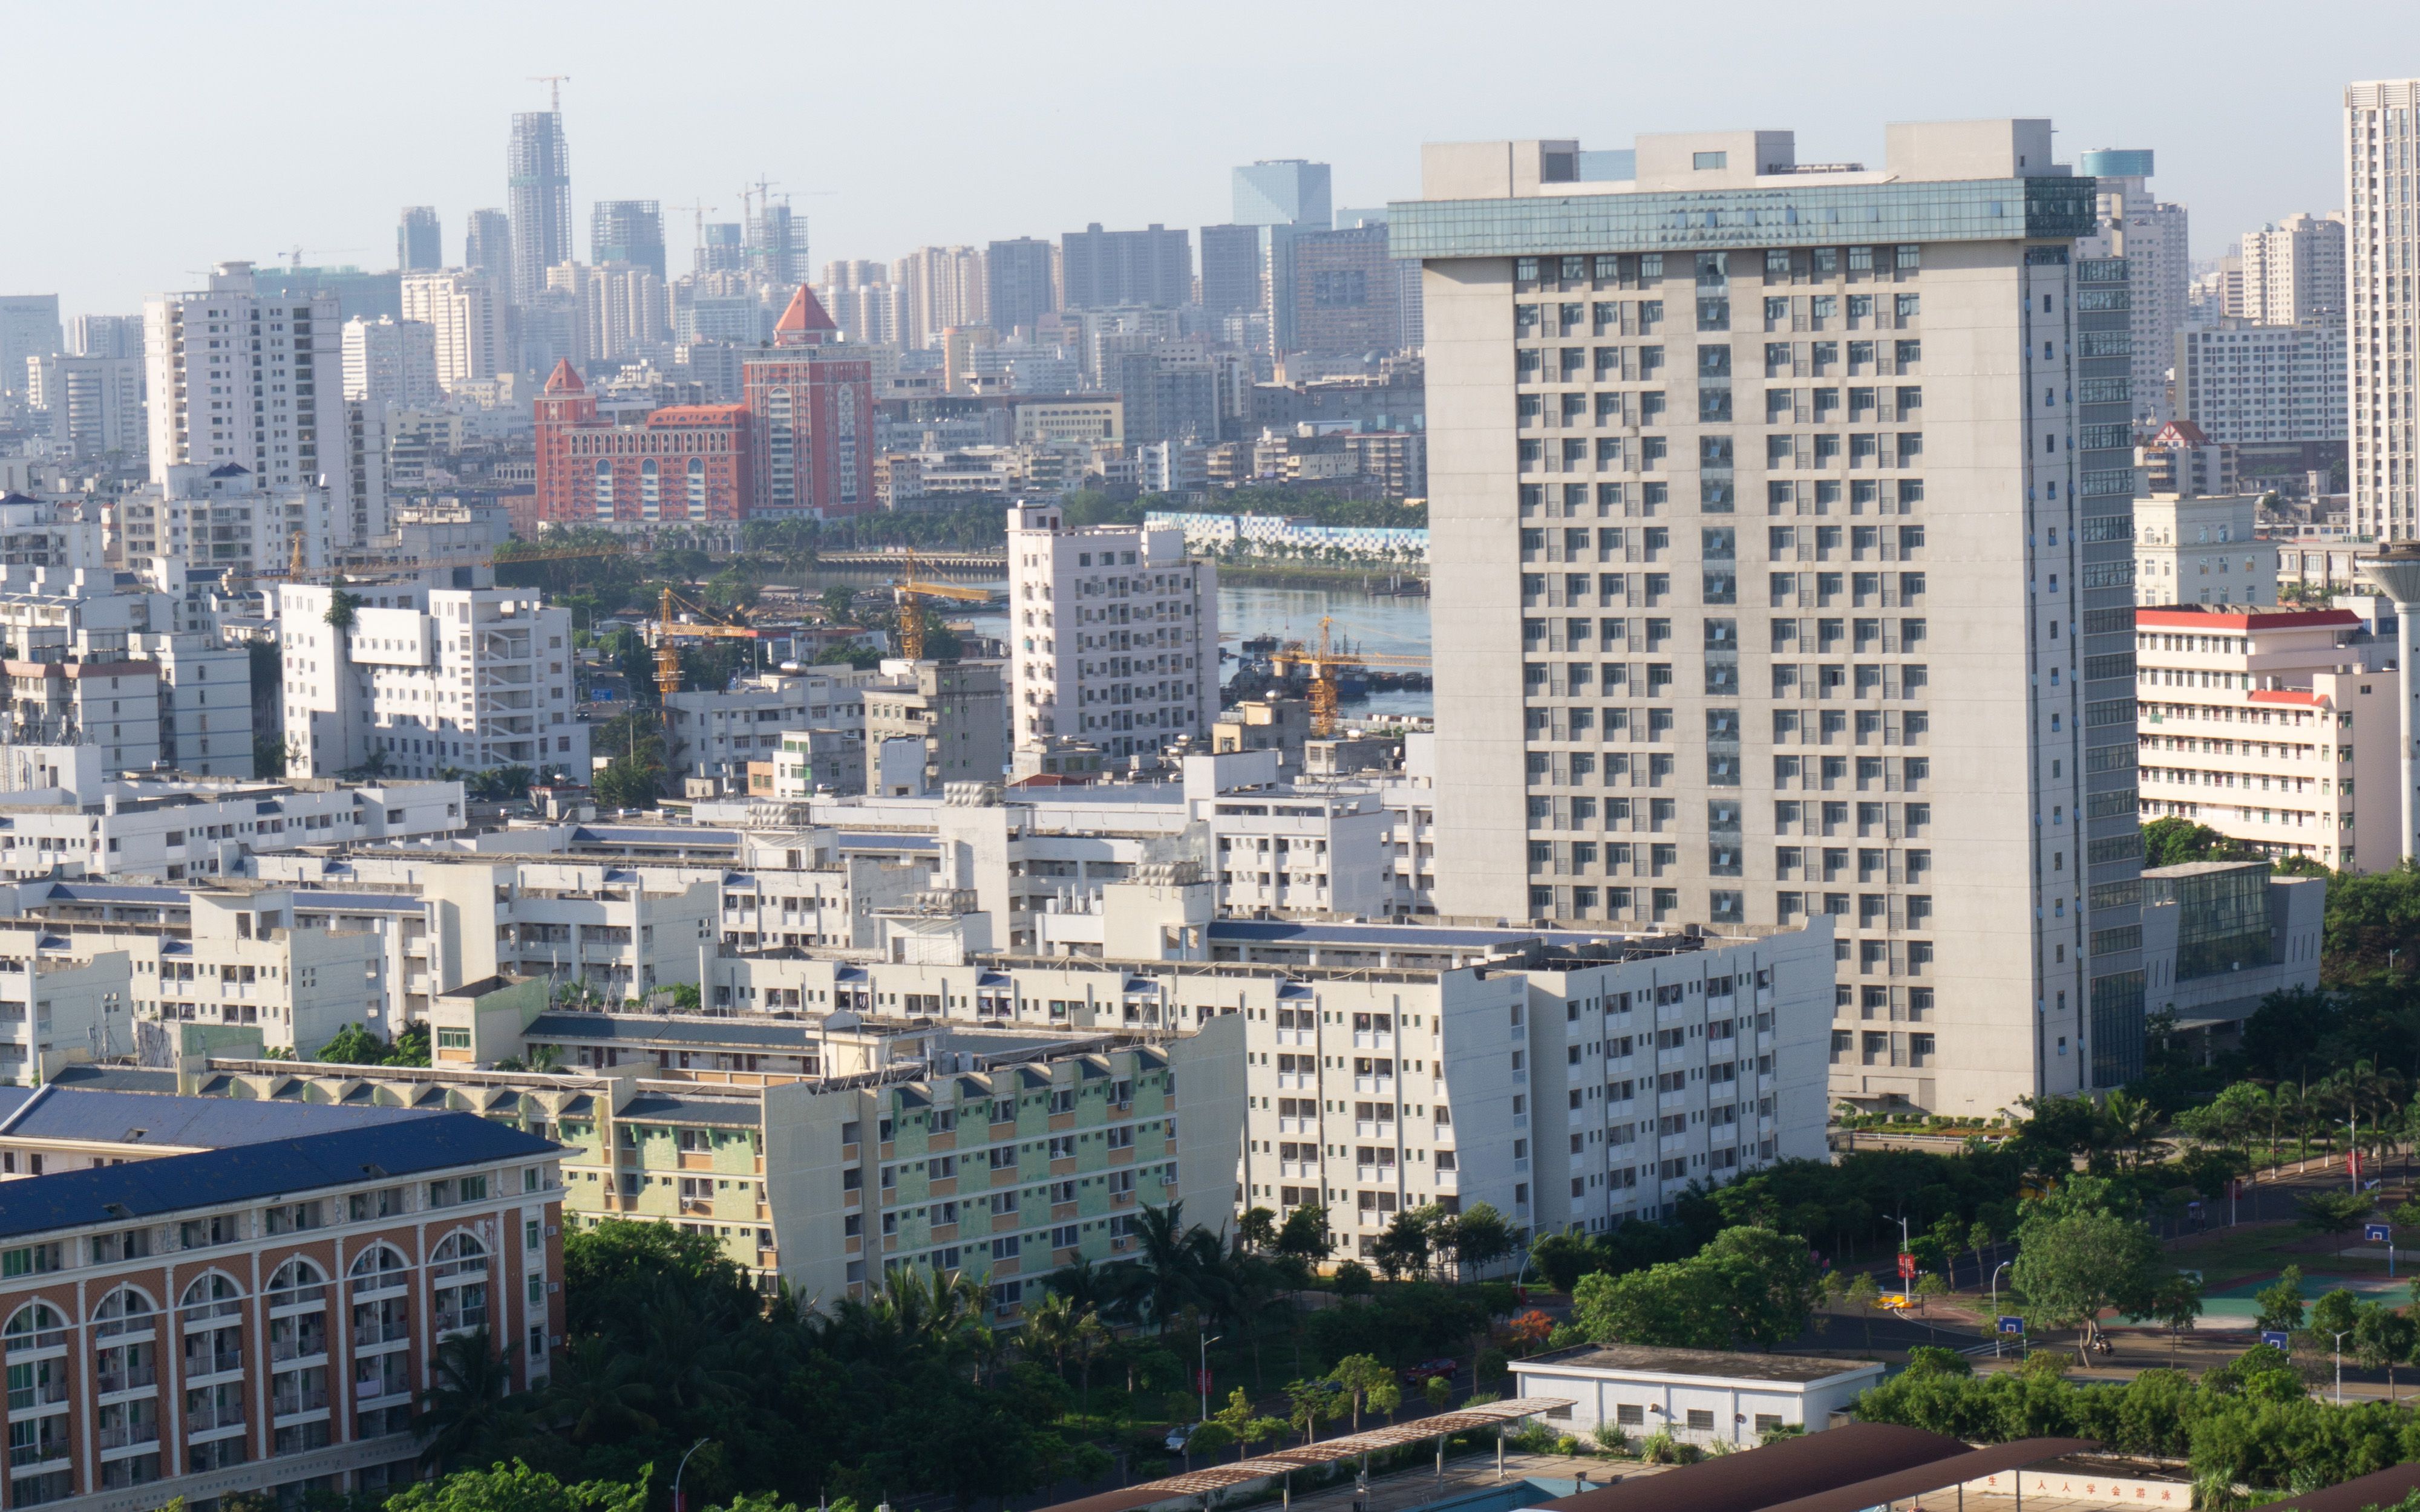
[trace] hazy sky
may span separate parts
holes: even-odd
[[[915,246],[1156,223],[1191,226],[1229,219],[1229,167],[1259,157],[1330,162],[1340,206],[1415,194],[1421,141],[1576,134],[1587,147],[1625,147],[1638,130],[1794,128],[1802,161],[1880,160],[1885,121],[2015,115],[2053,116],[2062,157],[2101,145],[2156,148],[2156,192],[2191,207],[2197,256],[2268,218],[2340,206],[2339,92],[2349,79],[2420,73],[2420,10],[2409,6],[2260,3],[2032,5],[1536,4],[1018,0],[983,4],[514,4],[148,6],[0,0],[13,138],[0,168],[0,293],[58,291],[66,312],[134,310],[147,293],[193,285],[212,260],[242,257],[393,267],[397,208],[436,204],[454,261],[469,208],[502,205],[508,114],[544,106],[536,73],[562,73],[581,256],[593,199],[663,200],[674,272],[688,269],[693,201],[736,220],[739,185],[764,174],[809,218],[812,259],[893,256]]]

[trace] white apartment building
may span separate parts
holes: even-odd
[[[271,299],[256,294],[249,261],[217,264],[206,290],[163,296],[147,302],[146,354],[149,368],[150,474],[154,485],[168,485],[172,467],[194,466],[206,472],[229,465],[242,467],[266,490],[318,487],[329,493],[333,513],[341,519],[351,515],[343,419],[342,345],[337,300],[333,294]]]
[[[1236,1182],[1242,1207],[1325,1205],[1346,1254],[1363,1254],[1396,1213],[1435,1201],[1450,1211],[1482,1200],[1531,1230],[1602,1229],[1631,1216],[1658,1216],[1693,1181],[1713,1185],[1781,1159],[1823,1159],[1828,1109],[1825,1056],[1831,971],[1827,925],[1756,936],[1639,936],[1382,924],[1211,920],[1207,884],[1125,882],[1106,888],[1107,948],[1068,958],[984,957],[964,964],[800,959],[791,952],[718,957],[711,1000],[749,1011],[917,1012],[1006,1025],[1187,1035],[1233,1013],[1245,1017],[1247,1121]],[[1854,1075],[1919,1079],[1927,1068],[1884,1042]]]
[[[1111,757],[1160,749],[1182,735],[1202,740],[1218,711],[1218,625],[1216,564],[1185,557],[1181,531],[1121,526],[1069,528],[1056,501],[1012,505],[1008,525],[1012,656],[1011,739],[1024,745],[1053,734],[1082,737]]]
[[[2241,242],[2243,318],[2254,324],[2290,326],[2333,316],[2340,324],[2347,302],[2347,220],[2343,210],[2321,216],[2299,212],[2257,232],[2244,233]]]
[[[302,847],[418,841],[450,833],[463,825],[463,795],[459,782],[396,783],[352,786],[220,777],[112,776],[101,747],[13,745],[0,751],[0,811],[9,822],[0,833],[0,876],[12,880],[52,877],[175,883],[242,873],[252,856]]]
[[[333,550],[349,539],[336,511],[341,494],[331,486],[269,484],[239,463],[223,463],[208,468],[181,464],[169,468],[150,485],[122,499],[116,510],[121,560],[152,588],[197,609],[209,592],[224,586],[231,575],[240,589],[258,574],[287,572],[299,559],[305,571],[326,568]]]
[[[2213,326],[2179,331],[2173,343],[2178,416],[2197,425],[2211,440],[2224,444],[2345,440],[2348,351],[2346,325],[2340,314],[2323,315],[2297,325],[2272,325],[2225,318]]]
[[[56,501],[35,501],[19,498],[0,503],[0,579],[17,579],[26,568],[41,569],[54,580],[68,573],[98,573],[105,569],[103,528],[97,508]]]
[[[848,732],[861,744],[864,722],[864,687],[881,674],[843,665],[761,673],[728,690],[692,690],[672,693],[664,698],[675,749],[674,759],[689,776],[718,780],[727,791],[744,792],[750,764],[773,763],[788,733],[806,731]],[[862,755],[858,764],[861,782]]]
[[[2209,497],[2153,494],[2134,501],[2136,602],[2140,605],[2273,606],[2276,601],[2280,548],[2255,534],[2259,494],[2231,494]]]
[[[2138,424],[2157,425],[2176,417],[2168,378],[2176,337],[2186,322],[2192,277],[2187,208],[2156,200],[2147,182],[2154,172],[2154,153],[2149,149],[2099,149],[2082,153],[2078,172],[2095,178],[2101,228],[2079,247],[2081,256],[2124,258],[2128,270],[2133,417]]]
[[[1435,907],[1442,917],[1786,928],[1831,918],[1839,1030],[1932,1036],[1927,1072],[1875,1080],[1874,1106],[1927,1095],[1937,1111],[1990,1116],[2026,1097],[2126,1082],[2140,1061],[2133,773],[2132,347],[2126,261],[2078,258],[2075,239],[2095,230],[2093,188],[2054,162],[2046,120],[1892,125],[1884,168],[1798,164],[1787,131],[1641,136],[1632,179],[1583,183],[1572,141],[1431,145],[1419,200],[1390,208],[1394,252],[1423,260],[1436,662]]]
[[[2345,91],[2346,200],[2350,217],[2347,239],[2350,349],[2350,525],[2356,534],[2395,542],[2420,534],[2420,378],[2414,374],[2411,353],[2419,319],[2407,272],[2420,245],[2420,226],[2414,224],[2414,183],[2420,165],[2420,78],[2351,83]]]
[[[343,327],[344,391],[345,399],[414,408],[433,408],[439,403],[442,392],[438,374],[436,327],[427,321],[354,318]]]
[[[401,283],[402,319],[432,327],[436,381],[447,393],[491,380],[516,364],[506,349],[504,296],[486,274],[462,270],[404,274]]]
[[[56,457],[78,460],[96,460],[115,454],[131,458],[142,455],[148,443],[148,424],[145,409],[143,360],[135,357],[77,356],[52,354],[28,358],[27,404],[39,414]]]
[[[326,623],[336,589],[318,584],[279,583],[272,588],[283,662],[284,705],[289,773],[321,778],[374,766],[389,777],[436,777],[448,768],[479,771],[511,764],[585,775],[589,770],[587,727],[577,718],[570,668],[568,610],[547,607],[536,590],[444,589],[391,581],[360,583],[344,590],[356,604],[349,631]]]
[[[939,347],[942,332],[952,327],[973,327],[987,321],[987,261],[985,250],[970,246],[927,246],[906,255],[892,263],[891,285],[894,290],[894,308],[903,323],[893,339],[908,347],[925,348]]]
[[[2365,643],[2360,617],[2345,609],[2256,612],[2190,606],[2140,609],[2135,613],[2141,818],[2187,818],[2278,857],[2302,856],[2333,870],[2381,869],[2399,860],[2398,685],[2392,671],[2374,671],[2368,662],[2393,646]]]

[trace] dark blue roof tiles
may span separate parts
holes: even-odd
[[[470,1114],[412,1115],[405,1128],[361,1110],[332,1110],[354,1126],[211,1150],[0,1183],[0,1239],[309,1193],[331,1187],[417,1175],[468,1165],[548,1155],[561,1147]]]
[[[644,1093],[629,1100],[615,1116],[620,1122],[644,1121],[756,1129],[761,1123],[761,1105],[753,1101],[720,1100]]]
[[[7,1133],[25,1138],[127,1142],[151,1146],[217,1149],[358,1127],[366,1120],[383,1124],[417,1117],[403,1109],[351,1110],[323,1104],[168,1095],[92,1086],[54,1085],[33,1105],[13,1110]]]

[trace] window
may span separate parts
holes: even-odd
[[[1723,170],[1727,168],[1727,151],[1699,151],[1693,153],[1693,171]]]
[[[1714,1426],[1714,1413],[1709,1409],[1688,1409],[1686,1414],[1686,1427],[1693,1431],[1712,1431]]]
[[[441,1028],[436,1031],[436,1042],[441,1048],[471,1049],[472,1039],[470,1030],[462,1028]]]

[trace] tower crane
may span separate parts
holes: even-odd
[[[676,607],[703,616],[715,612],[683,598],[667,587],[661,591],[659,617],[656,625],[657,648],[657,681],[659,696],[678,692],[681,679],[677,640],[724,639],[759,640],[760,632],[752,626],[729,625],[711,620],[682,623],[675,620]]]
[[[1331,617],[1320,619],[1317,650],[1311,650],[1301,640],[1287,641],[1271,656],[1271,666],[1281,672],[1295,666],[1304,670],[1309,679],[1311,735],[1324,740],[1334,735],[1338,701],[1337,676],[1342,671],[1368,666],[1424,669],[1431,666],[1431,657],[1369,654],[1331,648]]]
[[[894,587],[897,614],[898,641],[902,655],[910,662],[923,659],[924,635],[921,601],[926,597],[989,604],[990,594],[986,591],[937,582],[920,581],[918,564],[913,550],[905,553],[904,577]]]

